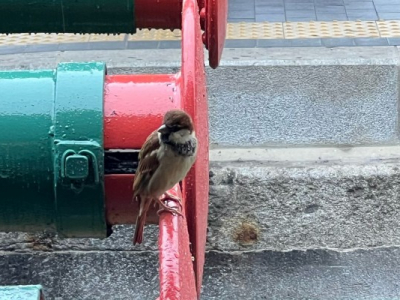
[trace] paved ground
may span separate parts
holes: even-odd
[[[265,21],[272,22],[283,22],[288,21],[295,22],[322,21],[331,21],[336,20],[340,21],[351,20],[393,20],[400,19],[400,0],[244,0],[229,0],[229,22],[261,22]]]
[[[225,46],[228,48],[305,47],[372,46],[381,46],[400,45],[400,0],[229,0],[229,8],[227,40]],[[0,54],[69,50],[149,49],[180,49],[180,31],[158,30],[141,30],[135,35],[119,35],[115,36],[101,35],[82,35],[66,34],[54,35],[44,34],[30,35],[26,34],[0,35]]]

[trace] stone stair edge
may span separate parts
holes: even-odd
[[[220,67],[255,67],[279,65],[381,65],[400,65],[400,48],[393,46],[370,46],[366,47],[348,47],[326,48],[319,47],[279,48],[225,48]],[[157,49],[155,50],[104,50],[76,51],[63,51],[5,54],[0,56],[0,70],[24,69],[55,68],[59,62],[78,61],[103,61],[107,64],[108,69],[131,68],[176,68],[181,66],[181,49]],[[208,54],[205,49],[205,65],[208,66]],[[216,72],[208,68],[208,72]]]

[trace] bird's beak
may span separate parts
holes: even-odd
[[[169,129],[163,124],[163,125],[159,127],[158,132],[162,134],[165,133],[169,133]]]

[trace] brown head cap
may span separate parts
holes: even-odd
[[[174,109],[176,110],[170,110],[165,114],[164,119],[164,124],[170,131],[171,132],[178,131],[182,129],[187,129],[192,133],[194,129],[193,123],[191,118],[187,113],[182,110]]]

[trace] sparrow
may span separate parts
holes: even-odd
[[[157,204],[162,208],[157,212],[166,211],[183,216],[180,212],[173,208],[166,206],[162,200],[161,196],[181,202],[167,191],[184,179],[194,163],[196,159],[198,144],[195,134],[193,122],[190,116],[185,112],[181,110],[170,110],[164,115],[163,124],[149,135],[142,147],[139,153],[139,164],[137,168],[133,185],[133,198],[139,202],[139,211],[137,219],[133,241],[134,245],[143,241],[143,232],[147,213],[152,203]]]

